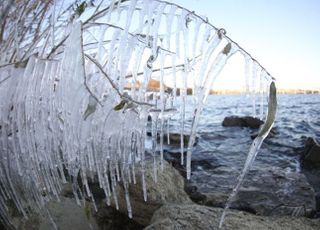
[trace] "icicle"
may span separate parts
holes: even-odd
[[[170,145],[170,119],[168,119],[167,122],[167,144]]]
[[[153,20],[154,20],[154,25],[152,27],[152,54],[156,54],[154,53],[158,52],[158,35],[159,27],[161,20],[162,14],[166,5],[161,3],[157,10],[157,13]]]
[[[251,76],[250,67],[252,60],[249,56],[245,55],[245,74],[244,72],[245,76],[245,91],[248,96],[250,92],[250,80]]]
[[[221,228],[223,224],[226,213],[226,212],[229,208],[234,198],[237,194],[243,182],[245,176],[247,172],[250,168],[253,163],[258,152],[264,139],[266,138],[270,131],[273,125],[275,118],[277,106],[276,89],[275,84],[273,81],[270,85],[269,93],[268,112],[266,121],[260,130],[257,137],[254,140],[250,147],[250,149],[244,166],[237,180],[237,183],[233,189],[227,201],[219,223],[219,228]]]
[[[128,183],[126,180],[122,183],[124,184],[125,193],[125,197],[127,208],[129,218],[132,218],[132,209],[131,207],[129,194],[128,187]]]
[[[143,48],[139,46],[138,45],[138,49],[135,53],[133,66],[132,73],[131,86],[132,98],[135,99],[139,99],[136,96],[136,90],[137,92],[136,86],[139,82],[138,81],[138,73],[141,63],[142,57],[144,50],[144,46]]]
[[[132,133],[131,136],[131,150],[132,162],[130,163],[132,172],[133,182],[135,184],[136,184],[135,167],[136,159],[137,143],[137,139],[136,135],[137,135],[136,133]]]
[[[147,135],[147,131],[146,133],[147,128],[147,124],[148,114],[147,115],[146,111],[142,111],[142,112],[140,115],[140,119],[143,125],[141,126],[143,127],[142,129],[140,142],[141,150],[140,148],[141,158],[140,162],[141,168],[141,175],[143,194],[144,200],[146,203],[147,199],[147,191],[145,179],[145,143]]]
[[[251,82],[251,92],[252,108],[252,113],[253,117],[256,117],[256,86],[257,70],[258,72],[257,67],[258,67],[256,62],[253,62]]]
[[[183,165],[184,161],[184,150],[185,140],[184,142],[185,116],[186,99],[187,95],[187,80],[189,68],[189,45],[188,24],[188,15],[185,11],[181,16],[181,22],[184,26],[183,27],[184,55],[184,68],[182,76],[182,86],[180,89],[181,104],[180,117],[180,145],[181,161],[181,165]]]
[[[52,19],[51,22],[51,30],[52,28],[51,35],[52,40],[51,43],[51,47],[55,47],[55,19],[56,21],[55,16],[56,6],[56,2],[53,2],[53,8],[51,18]]]
[[[180,17],[177,21],[175,36],[175,48],[176,48],[175,52],[178,58],[182,57],[181,56],[180,51],[180,46],[181,42],[180,37],[180,33],[182,29],[183,24],[184,26],[184,21]]]
[[[117,0],[112,0],[111,4],[110,2],[108,13],[106,19],[107,17],[107,21],[110,21],[111,15],[112,11],[113,13],[115,2],[117,2]]]
[[[198,38],[200,29],[202,24],[203,24],[202,20],[196,20],[194,35],[193,39],[191,39],[191,45],[192,55],[191,55],[193,59],[192,60],[192,67],[195,64],[196,60],[196,51],[198,39],[196,38]]]
[[[197,94],[202,94],[202,88],[206,86],[204,83],[205,80],[202,78],[206,76],[207,65],[208,66],[210,58],[214,51],[221,41],[221,40],[218,35],[218,32],[216,32],[216,33],[213,40],[209,43],[207,48],[206,48],[200,64],[201,67],[199,71],[198,76],[199,80],[197,80],[197,85],[196,84]],[[199,82],[201,82],[201,85],[199,85],[198,86]],[[199,88],[201,89],[198,89]],[[198,98],[198,95],[197,96]]]
[[[198,105],[194,111],[194,117],[192,123],[190,136],[188,145],[187,154],[187,161],[186,165],[187,173],[187,179],[190,179],[191,173],[191,161],[192,149],[195,142],[196,128],[198,124],[200,115],[203,108],[203,106],[206,100],[213,83],[216,78],[220,73],[222,69],[229,57],[233,55],[236,51],[234,47],[232,47],[231,43],[228,43],[215,59],[213,63],[207,73],[203,81],[203,87],[200,95],[197,95],[198,99]],[[217,46],[213,43],[213,47]],[[211,52],[213,51],[212,49]]]
[[[163,170],[163,148],[164,126],[164,112],[166,101],[164,93],[164,62],[165,56],[163,52],[160,52],[160,107],[160,130],[160,162],[162,172]]]
[[[259,118],[262,120],[264,117],[264,98],[265,94],[264,96],[265,85],[264,83],[266,74],[264,70],[262,70],[260,74],[260,90],[259,88],[260,96],[260,113]]]
[[[130,3],[129,10],[127,12],[127,16],[125,28],[125,33],[127,34],[129,30],[131,24],[133,12],[134,12],[136,6],[137,0],[132,0]]]
[[[181,149],[183,162],[185,123],[187,83],[194,82],[195,107],[187,153],[187,177],[190,178],[191,151],[195,140],[195,131],[203,108],[212,84],[229,57],[235,52],[235,44],[231,42],[219,53],[216,49],[221,42],[229,42],[227,37],[218,35],[213,27],[184,9],[163,1],[135,0],[128,2],[112,0],[100,5],[101,9],[82,26],[81,22],[70,23],[68,16],[74,13],[72,9],[64,11],[67,6],[53,5],[40,23],[38,34],[42,34],[35,43],[31,33],[27,32],[26,38],[31,34],[31,41],[18,42],[25,36],[18,31],[31,18],[25,13],[18,12],[18,17],[12,19],[13,30],[5,35],[4,42],[0,48],[3,53],[0,63],[5,65],[23,58],[30,58],[19,66],[10,65],[0,68],[0,98],[7,98],[0,101],[0,218],[7,226],[12,222],[9,215],[8,200],[12,200],[15,207],[27,219],[29,206],[39,213],[47,213],[43,208],[50,199],[58,200],[63,183],[70,182],[77,205],[84,204],[84,198],[88,196],[96,209],[95,200],[88,181],[98,179],[99,186],[104,190],[107,205],[113,203],[119,210],[118,191],[119,182],[123,183],[129,218],[132,217],[129,190],[130,183],[136,183],[136,169],[140,173],[144,200],[147,200],[146,170],[152,167],[146,166],[145,156],[147,135],[147,115],[152,114],[152,133],[153,179],[157,182],[158,164],[156,154],[160,148],[161,169],[163,166],[163,141],[170,143],[170,117],[178,112],[174,107],[180,105]],[[146,88],[150,79],[155,78],[160,71],[160,93],[154,93],[152,102]],[[176,103],[177,85],[176,72],[181,70],[184,66],[180,85],[181,103]],[[164,81],[171,76],[174,89],[173,93],[166,92]],[[252,80],[256,81],[256,77],[252,76],[247,83],[248,89],[257,91]],[[250,56],[246,75],[254,75]],[[259,76],[273,79],[267,73],[261,72]],[[160,126],[160,147],[158,141],[158,122]],[[54,18],[60,18],[55,24],[49,25]],[[79,188],[78,181],[81,177],[83,187]],[[116,109],[119,103],[125,104],[123,108]],[[260,145],[261,136],[253,144]],[[260,107],[260,117],[263,113],[263,103]],[[39,52],[40,59],[31,55]],[[37,7],[34,12],[39,12],[43,7]],[[139,102],[148,102],[156,105],[148,105]],[[124,17],[117,21],[117,14]],[[14,53],[22,48],[27,51]],[[263,87],[260,79],[260,95]],[[132,83],[129,91],[126,83]],[[138,28],[133,23],[139,20]],[[135,17],[139,10],[139,19]],[[165,131],[168,139],[164,140]],[[300,211],[295,210],[294,215]]]
[[[157,183],[157,162],[156,157],[157,139],[157,130],[158,116],[158,112],[155,112],[151,114],[152,126],[152,132],[151,130],[152,136],[152,147],[153,165],[153,178],[155,183]]]
[[[172,27],[175,14],[175,12],[177,9],[175,5],[171,5],[169,13],[166,16],[166,46],[168,50],[170,50],[171,36],[172,36],[171,31],[172,33]]]
[[[177,88],[176,72],[176,54],[173,54],[171,59],[172,63],[171,66],[172,64],[172,72],[173,88],[173,99],[176,104]]]
[[[138,26],[139,25],[136,31],[136,34],[141,34],[145,23],[144,19],[147,14],[147,8],[145,4],[144,6],[145,2],[144,2],[141,7],[141,10],[139,12],[139,22]]]

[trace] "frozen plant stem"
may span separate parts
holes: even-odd
[[[233,189],[227,201],[219,222],[219,227],[220,229],[223,225],[224,219],[225,219],[226,213],[230,206],[233,201],[233,200],[238,193],[241,186],[244,180],[244,178],[246,174],[252,165],[257,154],[262,144],[264,139],[266,138],[270,131],[274,123],[275,117],[276,116],[277,104],[276,91],[275,82],[270,83],[269,96],[268,110],[267,119],[265,123],[261,128],[258,134],[258,135],[254,140],[250,147],[250,149],[244,166],[237,180],[237,183]]]
[[[94,195],[90,189],[89,178],[95,178],[105,193],[107,205],[112,204],[118,209],[121,203],[119,192],[124,192],[128,215],[132,216],[129,193],[131,184],[136,182],[137,170],[141,175],[141,182],[144,199],[146,201],[150,172],[155,181],[162,179],[160,171],[164,166],[164,142],[170,142],[169,123],[171,118],[178,114],[178,125],[181,129],[180,135],[182,151],[182,162],[186,150],[187,179],[191,177],[191,155],[196,136],[196,128],[209,93],[216,78],[227,63],[228,57],[239,51],[264,74],[257,76],[269,81],[273,79],[264,68],[236,43],[226,36],[225,30],[214,27],[208,20],[197,15],[193,12],[170,2],[158,0],[132,0],[93,1],[81,11],[81,15],[76,15],[73,1],[16,1],[0,24],[0,98],[7,98],[0,101],[0,221],[10,228],[15,228],[10,216],[8,200],[13,201],[14,207],[27,218],[30,205],[35,213],[41,213],[47,201],[58,200],[63,184],[67,181],[64,172],[68,172],[72,182],[73,193],[78,204],[87,204],[82,200],[88,197],[96,208]],[[190,83],[194,85],[192,89],[194,111],[191,128],[188,120],[189,98],[187,92]],[[270,108],[267,121],[253,145],[260,146],[256,142],[263,139],[265,134],[269,131],[272,114]],[[160,85],[153,88],[148,86],[152,80],[157,80]],[[151,128],[152,134],[152,146],[148,145],[148,134]],[[188,132],[192,128],[188,144],[184,134]],[[147,161],[147,152],[151,152],[151,159]],[[172,84],[172,89],[166,87],[170,80]],[[179,101],[176,97],[179,89],[181,97]],[[4,6],[0,4],[0,12],[4,12]],[[81,183],[78,183],[78,175],[81,175]],[[151,114],[152,124],[147,119]],[[124,186],[120,190],[119,183]]]

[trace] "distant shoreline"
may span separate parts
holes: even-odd
[[[320,89],[314,90],[316,89],[283,89],[279,88],[281,89],[277,89],[277,93],[280,94],[320,94]],[[246,92],[242,90],[238,89],[211,89],[209,92],[210,95],[221,94],[245,94]],[[158,80],[152,79],[148,82],[147,89],[148,91],[159,92],[160,90],[160,83]],[[192,90],[191,88],[187,88],[187,95],[191,95],[192,94]],[[164,89],[167,90],[173,90],[173,88],[168,86],[164,85]],[[131,85],[129,84],[125,86],[125,89],[131,89]],[[135,86],[138,89],[141,85],[139,81]],[[177,88],[177,96],[181,95],[180,94],[180,90],[181,89]],[[257,94],[260,92],[256,92]]]
[[[277,93],[280,94],[320,94],[320,89],[318,90],[312,90],[294,89],[277,89]],[[246,92],[239,90],[210,90],[210,94],[242,94]],[[257,92],[255,93],[260,93],[258,92]]]

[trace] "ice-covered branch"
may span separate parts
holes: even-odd
[[[58,199],[63,183],[69,180],[72,185],[76,201],[81,205],[81,199],[88,198],[95,203],[87,178],[97,178],[99,184],[106,194],[107,204],[113,201],[118,208],[117,184],[121,182],[124,188],[129,217],[132,213],[128,189],[136,174],[135,170],[141,170],[144,195],[145,201],[147,197],[144,175],[146,150],[150,151],[154,166],[153,177],[157,181],[158,165],[158,154],[162,165],[165,128],[169,139],[170,126],[166,127],[172,116],[177,115],[180,128],[182,165],[186,162],[187,179],[191,177],[191,160],[197,126],[203,109],[213,84],[232,56],[239,51],[245,57],[245,71],[247,87],[253,99],[258,91],[261,97],[267,97],[267,88],[273,79],[263,66],[225,34],[225,30],[216,28],[206,19],[176,4],[159,0],[111,0],[100,1],[97,7],[82,3],[76,6],[67,1],[56,1],[53,6],[51,1],[16,1],[16,5],[1,13],[5,12],[6,18],[1,22],[0,36],[0,98],[7,98],[0,101],[0,220],[8,226],[13,226],[8,210],[10,203],[27,218],[27,211],[29,203],[38,213],[50,199]],[[188,98],[190,87],[192,92],[193,102],[193,116],[190,130],[186,118]],[[269,111],[266,124],[260,136],[265,136],[270,127],[272,115]],[[147,131],[151,131],[152,147],[147,149]],[[190,134],[189,143],[183,138],[186,133]],[[84,189],[79,189],[78,176]],[[256,89],[256,82],[260,82],[260,89]],[[148,116],[153,120],[149,126]],[[253,100],[254,111],[257,100]],[[182,158],[187,151],[187,159]],[[170,85],[171,90],[165,89]]]

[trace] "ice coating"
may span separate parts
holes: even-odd
[[[164,143],[170,141],[170,118],[177,113],[179,119],[181,143],[181,163],[186,162],[187,179],[191,179],[191,170],[192,152],[201,112],[216,79],[227,64],[228,59],[239,51],[239,47],[204,19],[185,9],[170,3],[156,0],[150,1],[137,0],[133,1],[102,1],[97,12],[88,6],[81,15],[75,15],[70,7],[59,0],[52,6],[48,5],[48,18],[52,16],[51,20],[43,20],[41,28],[33,32],[40,35],[35,39],[25,40],[23,44],[18,42],[23,35],[18,33],[14,21],[7,30],[14,35],[12,41],[6,40],[0,43],[1,56],[0,63],[0,220],[8,226],[15,227],[10,218],[8,201],[12,201],[15,207],[24,217],[28,218],[27,207],[32,206],[35,212],[41,212],[50,199],[59,200],[59,195],[64,184],[68,182],[72,184],[73,192],[76,202],[81,206],[88,198],[96,209],[95,199],[91,191],[90,182],[96,180],[105,193],[107,204],[119,208],[119,191],[124,192],[129,217],[133,216],[128,188],[140,177],[144,200],[147,201],[146,164],[152,162],[153,166],[153,178],[156,182],[163,166]],[[259,83],[261,100],[260,113],[263,117],[263,102],[266,96],[265,89],[271,80],[271,76],[264,72],[254,74],[253,66],[260,69],[259,65],[248,56],[244,55],[248,78],[247,87],[251,94],[257,90],[252,88],[252,82]],[[194,100],[191,130],[186,127],[186,110],[187,90],[191,87]],[[158,80],[159,88],[152,89],[148,86],[151,80]],[[269,129],[265,128],[259,138],[261,142]],[[151,149],[147,145],[149,132],[151,132]],[[190,134],[189,143],[185,143],[184,136]],[[39,3],[39,9],[43,8],[45,3]],[[50,24],[54,18],[62,19]],[[31,30],[25,33],[33,35]],[[163,134],[167,132],[167,141]],[[254,156],[248,164],[252,163]],[[183,158],[186,151],[187,157]]]
[[[239,191],[240,187],[244,180],[244,178],[249,169],[253,162],[262,144],[264,139],[266,138],[270,131],[274,123],[276,114],[277,106],[276,88],[274,83],[273,81],[270,85],[269,94],[268,111],[267,118],[265,123],[260,129],[258,135],[253,141],[253,142],[250,147],[248,155],[243,168],[237,180],[237,183],[229,196],[222,214],[219,224],[219,228],[221,228],[223,224],[226,214],[226,213],[232,202],[234,198],[237,194]]]

